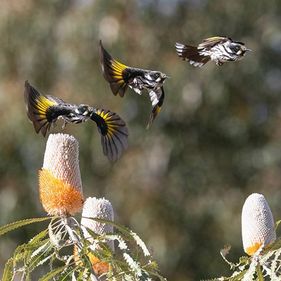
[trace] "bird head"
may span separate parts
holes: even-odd
[[[149,80],[152,80],[160,84],[163,84],[165,80],[167,77],[167,75],[159,71],[150,71],[149,74]]]
[[[248,49],[245,45],[244,43],[240,42],[231,42],[228,47],[233,54],[234,55],[239,56],[237,57],[241,57],[245,55],[247,51],[251,51],[251,49]]]
[[[77,115],[88,116],[92,113],[91,107],[85,104],[80,104],[80,106],[79,104],[75,110],[75,112]]]

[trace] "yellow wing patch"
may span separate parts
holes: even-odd
[[[113,77],[118,80],[122,80],[123,83],[124,81],[123,76],[123,72],[127,67],[127,66],[119,62],[114,59],[111,62],[111,64],[113,72]]]
[[[119,94],[122,98],[123,97],[126,91],[127,87],[127,81],[125,81],[124,74],[124,70],[129,67],[119,62],[112,57],[104,48],[102,44],[102,42],[100,42],[100,58],[103,74],[105,79],[109,82],[110,86],[111,89],[114,95],[115,95]]]
[[[96,122],[100,132],[101,136],[101,141],[103,149],[104,155],[106,155],[111,161],[115,161],[120,158],[121,155],[128,145],[128,130],[124,121],[115,113],[107,110],[101,109],[96,109],[95,114],[92,115],[91,119]]]
[[[46,118],[46,112],[48,108],[52,106],[57,105],[55,102],[50,100],[43,96],[39,96],[36,100],[36,103],[34,107],[34,114],[36,114],[43,118]]]
[[[51,121],[47,119],[47,109],[58,104],[55,100],[49,99],[43,95],[42,95],[33,87],[26,80],[25,85],[25,91],[24,93],[26,106],[27,110],[27,114],[29,118],[32,122],[34,126],[36,133],[42,132],[43,136],[45,136],[51,125]]]

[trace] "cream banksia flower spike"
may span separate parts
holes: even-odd
[[[67,216],[75,214],[81,210],[83,203],[83,198],[82,185],[79,164],[79,148],[78,141],[73,136],[59,133],[60,134],[50,134],[46,146],[43,165],[42,169],[39,172],[39,185],[40,199],[43,206],[49,215]]]
[[[91,230],[98,235],[105,235],[113,233],[113,226],[109,224],[98,222],[93,219],[96,218],[112,221],[114,220],[114,214],[111,202],[103,198],[99,199],[94,197],[90,197],[86,199],[84,204],[82,214],[81,225],[85,239],[87,239],[90,243],[90,251],[87,255],[92,265],[92,268],[97,276],[101,276],[102,274],[106,274],[110,269],[110,264],[101,260],[95,256],[94,252],[100,249],[99,243],[91,236],[87,229]],[[79,256],[79,250],[76,246],[74,249],[74,258],[77,264],[79,264],[80,257]],[[105,240],[107,244],[113,252],[114,250],[114,240]]]
[[[255,254],[259,250],[267,246],[272,243],[276,240],[276,236],[275,227],[273,216],[269,206],[265,198],[262,194],[252,193],[246,200],[243,207],[242,212],[242,234],[243,246],[244,250],[247,254],[251,256]]]
[[[113,234],[113,226],[109,224],[99,222],[94,220],[93,218],[97,218],[106,220],[110,221],[114,221],[114,213],[112,205],[107,199],[101,198],[90,197],[86,199],[86,200],[83,206],[81,225],[85,227],[84,232],[85,237],[91,239],[89,234],[85,228],[87,228],[99,235],[108,234]],[[114,241],[107,241],[108,246],[114,251]]]

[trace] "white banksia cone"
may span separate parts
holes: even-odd
[[[276,240],[276,236],[275,227],[273,216],[269,206],[265,198],[262,194],[252,193],[246,200],[243,206],[242,213],[242,234],[243,246],[244,250],[248,255],[252,255],[256,253],[261,247],[265,247],[267,246]]]
[[[89,229],[95,233],[99,235],[108,234],[113,233],[113,225],[99,222],[90,218],[95,218],[104,219],[110,221],[114,221],[114,213],[112,205],[107,199],[101,198],[90,197],[86,199],[86,200],[83,206],[81,225]],[[114,250],[114,241],[110,240],[106,242],[113,252]],[[84,233],[85,237],[91,239],[89,234],[85,228]]]
[[[40,199],[45,210],[51,215],[57,215],[61,216],[72,215],[78,212],[82,209],[83,201],[82,183],[81,178],[79,164],[79,145],[77,140],[71,135],[58,133],[60,134],[50,134],[46,146],[42,170],[39,170],[39,183]]]

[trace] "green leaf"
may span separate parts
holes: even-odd
[[[25,252],[25,247],[28,245],[24,243],[24,244],[19,245],[15,250],[13,255],[14,265],[18,262],[24,260],[26,255]]]
[[[35,218],[22,220],[5,225],[1,227],[0,228],[0,236],[6,234],[6,233],[18,228],[22,227],[29,224],[36,223],[44,221],[49,220],[52,218],[50,217],[44,217],[42,218]]]
[[[276,231],[279,226],[281,222],[281,220],[278,220],[275,224],[275,229]]]
[[[74,270],[72,267],[66,270],[56,278],[56,281],[66,281],[71,280],[71,276]],[[79,280],[83,280],[85,279],[81,279]]]
[[[104,219],[99,218],[87,217],[82,217],[85,218],[90,219],[98,222],[111,225],[128,236],[131,237],[130,229],[127,228],[112,221]]]
[[[13,274],[13,259],[11,258],[6,262],[2,278],[2,281],[8,281],[12,280]]]
[[[46,243],[32,252],[29,252],[28,260],[26,262],[30,271],[32,271],[37,267],[43,264],[49,260],[50,260],[54,253],[51,253],[52,250],[50,246],[49,247],[49,242]]]
[[[51,271],[47,274],[40,278],[38,281],[47,281],[55,277],[59,274],[65,270],[65,266],[63,266],[58,268],[57,268]]]
[[[237,272],[233,272],[235,273],[228,279],[226,280],[234,281],[238,281],[242,280],[242,279],[247,272],[247,270],[244,270],[234,276],[234,274]]]
[[[262,272],[261,267],[258,265],[256,269],[258,280],[259,281],[264,281],[264,278]]]
[[[46,229],[37,234],[32,238],[30,240],[28,243],[30,245],[36,244],[42,240],[44,238],[45,238],[48,233],[48,230]]]

